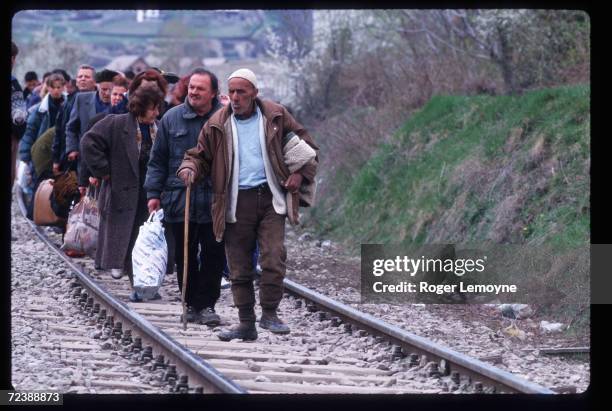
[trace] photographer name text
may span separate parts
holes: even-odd
[[[517,285],[482,284],[465,284],[463,281],[458,284],[432,284],[422,281],[418,283],[402,282],[395,284],[386,284],[380,281],[373,283],[372,289],[376,293],[423,293],[438,294],[462,292],[463,293],[492,293],[496,294],[505,293],[517,293]]]

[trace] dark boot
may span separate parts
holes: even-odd
[[[186,318],[186,322],[193,323],[201,323],[201,315],[199,311],[194,308],[190,306],[187,307]],[[183,315],[180,316],[180,321],[183,322]]]
[[[257,339],[257,333],[256,328],[254,322],[241,322],[239,325],[229,330],[223,331],[217,334],[218,338],[222,341],[230,341],[233,339],[241,339],[247,341],[253,341]]]
[[[278,334],[290,334],[290,328],[281,320],[278,317],[275,310],[270,311],[268,310],[264,310],[261,317],[259,324],[260,327],[268,330],[273,333]]]
[[[206,307],[200,311],[200,314],[201,324],[209,326],[215,326],[219,325],[220,321],[220,316],[215,312],[214,308],[208,307]]]

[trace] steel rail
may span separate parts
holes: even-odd
[[[417,352],[438,361],[442,360],[446,361],[451,370],[467,375],[484,383],[494,386],[498,392],[510,389],[511,392],[542,394],[556,394],[552,390],[537,384],[515,376],[508,372],[448,348],[422,337],[418,336],[396,326],[385,322],[370,315],[312,290],[286,278],[284,282],[285,288],[291,293],[312,302],[323,310],[328,311],[348,322],[367,330],[374,334],[379,335],[401,346],[405,352]]]
[[[323,310],[332,313],[345,321],[401,346],[405,353],[416,353],[427,356],[429,360],[446,362],[447,374],[452,370],[468,376],[473,380],[495,387],[496,392],[513,392],[537,394],[555,394],[555,392],[540,385],[515,376],[508,372],[409,332],[303,286],[285,278],[284,285],[287,291],[314,304]],[[33,230],[75,273],[82,284],[103,301],[111,311],[125,320],[127,326],[136,329],[155,349],[169,353],[169,357],[177,363],[183,365],[192,386],[194,381],[200,381],[208,392],[247,393],[244,389],[226,377],[205,361],[178,343],[139,314],[131,310],[123,303],[116,299],[99,286],[53,243],[49,240],[42,229],[26,218]],[[17,196],[21,213],[26,217],[25,206],[20,192]]]
[[[211,365],[153,325],[141,315],[130,309],[122,302],[117,299],[102,288],[86,273],[57,247],[54,243],[49,240],[42,229],[27,218],[25,205],[22,197],[22,193],[18,192],[16,196],[20,210],[25,219],[40,239],[44,242],[70,267],[81,283],[103,303],[109,311],[107,315],[113,315],[121,317],[124,321],[124,329],[131,328],[141,336],[144,345],[147,343],[152,346],[153,350],[158,352],[162,351],[164,355],[188,376],[189,383],[192,387],[197,384],[201,384],[205,392],[220,393],[245,394],[246,390],[218,371]]]

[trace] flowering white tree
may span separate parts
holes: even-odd
[[[276,33],[269,32],[267,71],[274,73],[275,85],[285,101],[319,119],[337,108],[338,103],[376,107],[386,101],[403,109],[418,107],[436,93],[470,92],[495,94],[502,87],[509,95],[534,86],[548,86],[563,83],[564,72],[570,71],[573,66],[584,75],[589,69],[589,20],[585,13],[577,11],[547,10],[318,10],[314,12],[314,27],[312,49],[300,54],[298,45],[290,39],[280,39]]]
[[[79,65],[84,63],[87,54],[84,49],[76,45],[71,44],[54,35],[50,27],[46,26],[41,30],[33,33],[33,37],[32,42],[26,45],[19,44],[19,39],[15,39],[20,49],[19,55],[17,57],[14,72],[15,77],[21,81],[27,71],[36,71],[40,78],[44,72],[59,68],[65,69],[69,74],[74,75]]]
[[[582,54],[588,54],[589,31],[588,18],[584,12],[553,10],[511,10],[505,9],[491,10],[385,10],[375,11],[377,18],[368,26],[375,37],[391,42],[400,50],[405,50],[407,59],[413,59],[423,52],[432,57],[445,54],[457,57],[462,55],[484,63],[492,63],[498,67],[508,93],[515,93],[521,89],[555,78],[554,70],[567,61],[573,49],[579,49]]]
[[[333,10],[316,10],[313,17],[314,23],[312,47],[308,49],[301,47],[295,39],[288,38],[282,39],[270,29],[267,34],[267,59],[262,63],[275,80],[275,90],[278,96],[299,111],[307,110],[316,117],[321,111],[329,109],[333,91],[343,66],[349,64],[362,48],[369,45],[353,34],[357,29],[356,23],[360,22],[368,11],[352,10],[337,11]]]

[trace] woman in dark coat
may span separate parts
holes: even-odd
[[[148,217],[146,193],[143,188],[150,151],[156,134],[157,126],[156,119],[165,96],[156,83],[142,84],[130,97],[128,105],[128,113],[107,116],[95,124],[81,139],[81,153],[93,177],[103,182],[99,198],[100,218],[97,259],[103,269],[121,269],[128,274],[131,285],[133,281],[131,255],[140,227]],[[133,293],[130,299],[137,300],[138,296]]]
[[[110,114],[122,114],[126,113],[130,96],[142,85],[155,82],[165,96],[168,89],[168,83],[164,76],[157,70],[151,68],[141,72],[135,76],[128,86],[128,91],[124,96],[123,100],[116,105],[112,106],[109,111]],[[171,230],[166,230],[166,240],[168,244],[169,251],[167,269],[167,274],[173,274],[175,264],[174,253],[174,241]],[[86,167],[79,170],[79,183],[81,187],[86,187],[90,174]],[[167,108],[165,100],[160,109],[157,119],[160,121]],[[111,270],[112,278],[121,278],[121,273],[116,270]],[[99,256],[96,263],[99,267]]]

